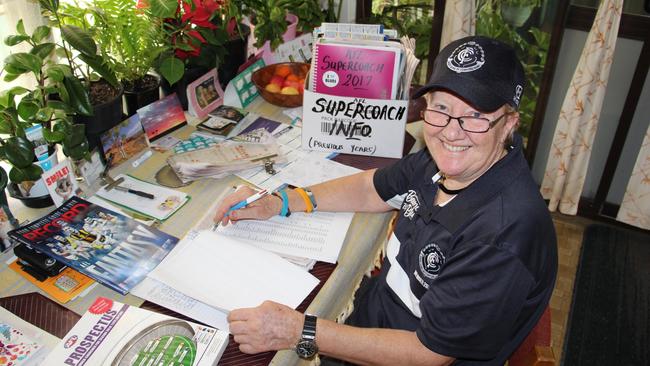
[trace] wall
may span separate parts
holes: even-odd
[[[603,107],[584,186],[583,196],[593,198],[597,190],[628,91],[642,46],[642,42],[634,40],[619,38],[617,43]],[[586,40],[588,32],[565,29],[547,108],[532,170],[535,180],[541,185],[556,124],[565,95]],[[648,126],[650,103],[650,86],[646,81],[623,152],[608,198],[609,203],[620,203],[644,135]]]

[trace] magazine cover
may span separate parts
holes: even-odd
[[[138,114],[133,115],[116,126],[103,133],[100,138],[104,156],[108,166],[112,168],[129,159],[148,148],[146,137]]]
[[[42,218],[8,233],[12,239],[29,245],[124,295],[145,277],[169,252],[178,242],[177,238],[140,223],[123,215],[86,201],[76,196],[68,200],[60,207]]]
[[[69,160],[66,159],[42,174],[42,178],[45,183],[51,197],[54,203],[57,207],[74,195],[79,195],[81,192],[74,175],[72,172],[72,167]]]
[[[117,302],[107,298],[99,297],[48,356],[48,362],[52,364],[81,366],[86,365],[98,366],[109,365],[163,365],[208,366],[216,365],[228,343],[229,337],[227,332]]]

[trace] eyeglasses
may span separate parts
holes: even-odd
[[[491,121],[487,118],[466,116],[454,117],[442,112],[429,109],[420,112],[422,120],[429,125],[437,127],[446,127],[452,119],[458,120],[461,129],[467,132],[476,133],[484,133],[488,131],[502,119],[507,113],[502,114],[501,116]]]

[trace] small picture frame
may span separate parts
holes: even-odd
[[[224,93],[219,82],[216,67],[188,85],[187,89],[188,101],[188,112],[194,116],[202,119],[210,112],[219,106],[223,104],[223,99]]]
[[[176,93],[172,93],[166,97],[137,110],[137,113],[148,140],[150,143],[163,136],[187,124],[184,112]]]
[[[134,114],[116,126],[101,134],[100,139],[104,158],[107,165],[112,168],[130,159],[134,156],[139,154],[143,151],[148,148],[144,130],[140,122],[138,114]]]

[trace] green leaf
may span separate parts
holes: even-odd
[[[165,78],[169,83],[171,85],[175,84],[177,81],[181,79],[184,73],[184,62],[177,58],[172,56],[167,58],[162,61],[160,68],[160,72]]]
[[[44,127],[43,132],[43,136],[47,142],[52,143],[58,143],[64,140],[64,139],[66,135],[63,131],[52,131]]]
[[[34,181],[40,178],[43,171],[40,167],[32,163],[31,165],[21,168],[13,166],[9,173],[9,177],[12,182],[19,183],[25,181]]]
[[[47,102],[47,106],[55,110],[55,114],[57,110],[58,111],[62,111],[66,113],[74,113],[74,111],[65,103],[61,101],[55,100],[48,100]]]
[[[92,56],[88,55],[80,54],[79,58],[89,66],[96,72],[102,76],[105,80],[115,88],[119,88],[119,82],[116,77],[114,72],[111,70],[109,64],[105,63],[102,57],[97,55]]]
[[[46,59],[52,52],[55,48],[55,44],[53,43],[45,43],[34,46],[30,52],[31,54],[39,56],[42,59]]]
[[[29,121],[33,119],[39,110],[39,106],[33,99],[29,98],[23,98],[18,105],[17,110],[20,117],[25,121]]]
[[[4,168],[0,167],[0,189],[1,187],[3,191],[8,182],[8,176]],[[2,156],[2,155],[0,152],[0,156]]]
[[[21,75],[19,74],[13,74],[7,73],[4,78],[3,80],[6,82],[10,82],[16,79]]]
[[[13,95],[21,95],[29,92],[30,90],[21,86],[14,86],[8,91]]]
[[[63,151],[65,155],[73,159],[81,159],[85,157],[89,150],[89,146],[87,141],[85,141],[80,144],[72,146],[68,146],[65,142],[63,146]]]
[[[61,68],[49,67],[51,68],[46,69],[44,74],[54,82],[62,82],[64,78],[64,74]]]
[[[41,25],[36,28],[32,35],[32,39],[35,43],[39,43],[50,35],[51,31],[50,27],[43,25]]]
[[[49,107],[45,107],[39,109],[36,114],[35,117],[38,121],[45,122],[50,120],[52,116],[53,112],[53,109]]]
[[[35,158],[34,151],[33,152],[34,146],[30,141],[23,137],[12,136],[5,141],[5,153],[8,161],[15,167],[24,168],[32,164]]]
[[[5,45],[10,46],[14,46],[21,43],[26,40],[30,39],[30,37],[26,35],[11,35],[6,37],[4,41]]]
[[[2,113],[4,114],[0,114],[0,134],[12,134],[13,132],[13,126],[11,122],[11,117]],[[1,157],[0,160],[2,159]]]
[[[79,145],[86,141],[85,130],[85,125],[81,124],[76,124],[72,125],[68,125],[67,132],[63,141],[64,145],[73,146]]]
[[[61,32],[62,38],[70,44],[73,48],[77,50],[83,54],[90,55],[96,55],[97,51],[97,47],[90,33],[79,27],[72,25],[61,25]]]
[[[152,15],[158,18],[171,18],[175,16],[179,3],[177,0],[149,0],[149,3]]]
[[[28,53],[15,53],[6,57],[4,61],[7,66],[13,67],[17,70],[23,70],[22,74],[23,73],[30,71],[36,74],[39,74],[42,64],[42,59],[35,55]]]
[[[19,35],[23,35],[27,36],[22,18],[17,22],[16,29]]]
[[[65,76],[63,82],[67,93],[69,98],[69,104],[74,110],[80,114],[87,116],[93,116],[93,110],[88,93],[87,89],[83,85],[80,80],[74,77],[70,76]],[[65,101],[65,99],[61,98]]]
[[[5,108],[9,107],[10,103],[11,100],[12,102],[14,98],[14,94],[12,94],[10,90],[7,90],[0,92],[0,107]]]
[[[39,2],[42,8],[46,9],[54,13],[58,10],[59,5],[59,1],[57,0],[39,0]]]

